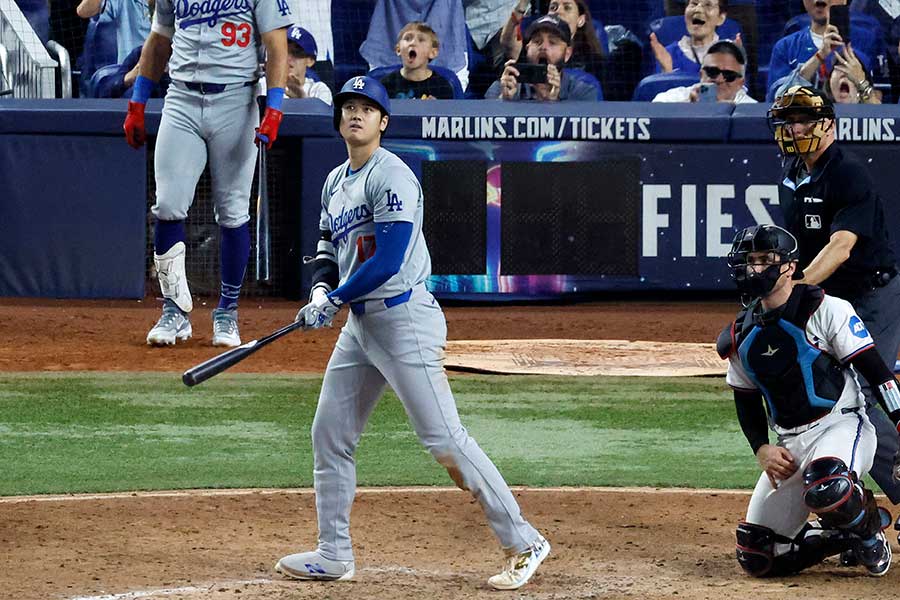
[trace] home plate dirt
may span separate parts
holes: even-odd
[[[719,358],[712,344],[677,342],[610,340],[531,339],[527,340],[474,340],[454,341],[448,342],[445,366],[449,369],[487,373],[510,374],[605,376],[708,376],[725,374],[727,363]]]

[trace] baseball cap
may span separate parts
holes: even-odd
[[[526,44],[537,31],[548,31],[556,35],[567,44],[571,44],[571,31],[567,23],[555,15],[546,15],[537,19],[530,24],[527,29],[524,37]]]
[[[295,25],[287,29],[287,34],[288,42],[293,43],[300,47],[304,53],[314,58],[317,56],[317,47],[315,39],[310,32],[299,26]]]

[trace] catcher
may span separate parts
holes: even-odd
[[[734,280],[748,302],[732,324],[721,333],[716,346],[721,358],[730,360],[726,380],[733,389],[739,423],[763,470],[753,493],[745,519],[737,527],[737,560],[748,574],[757,577],[789,575],[818,563],[828,556],[847,551],[873,576],[884,576],[891,565],[891,549],[883,532],[891,516],[877,506],[873,495],[861,481],[872,465],[876,444],[875,428],[869,423],[856,371],[873,383],[882,406],[896,424],[900,415],[900,393],[896,379],[877,353],[871,336],[848,302],[825,294],[820,287],[796,283],[802,276],[797,265],[799,253],[796,237],[774,224],[746,228],[736,236],[727,260]],[[769,442],[766,409],[769,423],[779,439],[775,445]],[[811,511],[819,519],[807,524]]]

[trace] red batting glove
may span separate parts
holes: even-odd
[[[137,149],[143,146],[146,140],[145,121],[145,104],[132,101],[129,101],[127,115],[123,126],[127,142],[133,148]]]
[[[267,107],[265,111],[263,119],[256,131],[256,137],[255,142],[258,146],[260,142],[266,144],[266,149],[270,149],[277,138],[278,130],[283,117],[283,112],[272,108]]]

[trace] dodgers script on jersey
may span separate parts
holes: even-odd
[[[423,213],[423,195],[420,184],[410,169],[399,157],[380,147],[359,171],[349,173],[349,159],[330,173],[323,188],[320,230],[330,232],[343,285],[375,251],[375,232],[378,224],[399,221],[411,222],[413,226],[411,240],[399,272],[370,294],[360,298],[341,298],[343,302],[388,298],[401,294],[427,279],[431,272],[431,262],[422,231]]]
[[[258,76],[260,34],[293,25],[293,17],[288,0],[157,0],[152,30],[173,40],[169,69],[172,79],[191,82],[238,83],[256,80]]]
[[[871,347],[874,343],[864,324],[847,301],[831,296],[825,295],[822,302],[807,322],[805,333],[809,343],[839,360],[842,364],[846,364],[855,355]],[[832,412],[845,408],[866,406],[853,368],[848,368],[843,371],[844,387],[840,397]],[[736,353],[730,357],[726,381],[733,388],[754,390],[758,387],[748,375]],[[777,347],[770,347],[765,350],[772,356],[782,350]]]

